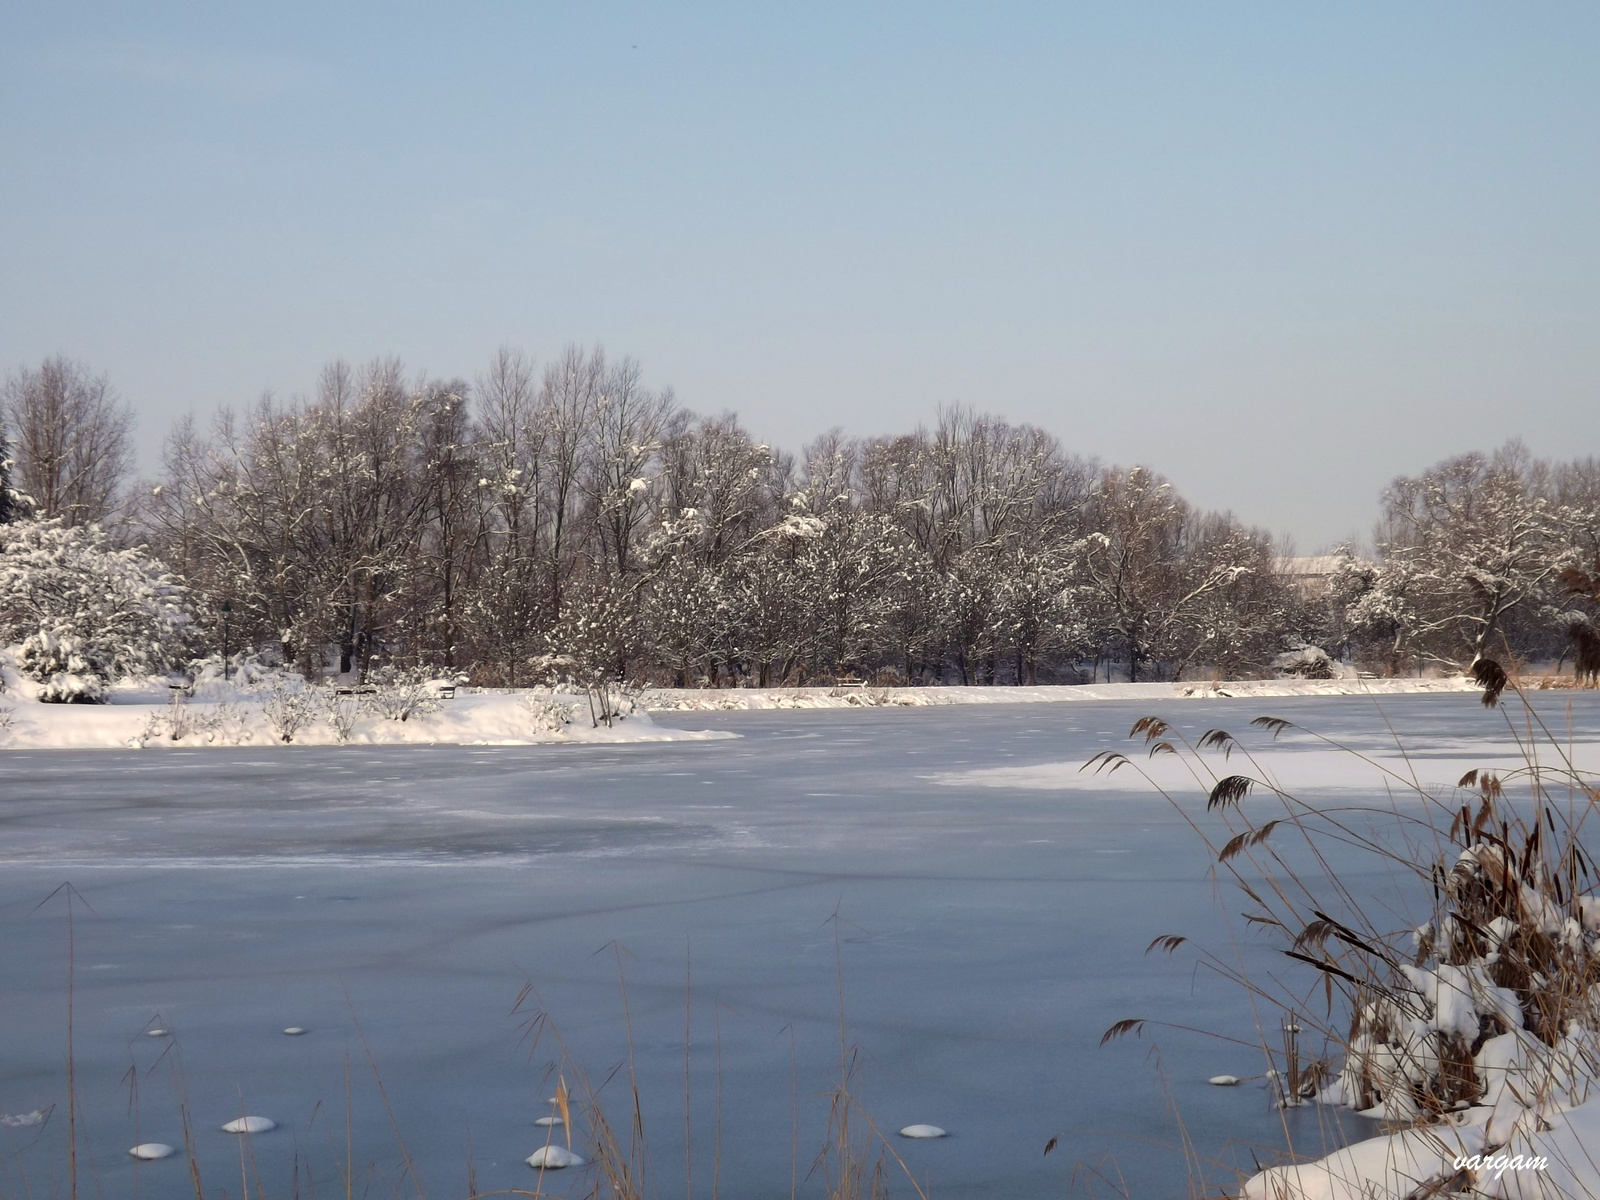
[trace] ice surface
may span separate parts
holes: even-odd
[[[219,1189],[238,1171],[238,1143],[218,1128],[244,1110],[271,1113],[291,1135],[259,1139],[250,1150],[270,1194],[287,1194],[297,1151],[324,1190],[338,1190],[348,1051],[357,1160],[397,1180],[405,1167],[372,1073],[377,1070],[427,1195],[459,1193],[471,1161],[480,1191],[527,1186],[527,1139],[557,1084],[552,1037],[530,1045],[529,1015],[542,1005],[625,1131],[629,1026],[653,1167],[666,1196],[682,1188],[685,970],[691,977],[691,1109],[696,1183],[710,1178],[719,1074],[723,1107],[721,1179],[729,1194],[776,1194],[788,1188],[793,1104],[800,1097],[800,1176],[822,1143],[841,1044],[838,964],[843,976],[845,1045],[861,1047],[851,1087],[884,1131],[935,1114],[960,1136],[895,1144],[936,1196],[1062,1196],[1078,1164],[1114,1159],[1135,1196],[1186,1195],[1182,1138],[1251,1172],[1250,1148],[1374,1133],[1343,1110],[1271,1110],[1268,1089],[1210,1087],[1212,1075],[1258,1076],[1269,1064],[1245,1047],[1155,1029],[1100,1047],[1100,1034],[1126,1016],[1197,1026],[1254,1042],[1250,1009],[1227,983],[1144,949],[1156,934],[1181,932],[1260,969],[1281,970],[1275,943],[1227,925],[1242,904],[1212,885],[1207,854],[1167,800],[1124,779],[1077,775],[1075,765],[1103,748],[1130,749],[1128,725],[1154,707],[1191,737],[1221,725],[1259,749],[1273,744],[1247,727],[1262,712],[1292,718],[1402,767],[1384,717],[1395,725],[1420,776],[1445,787],[1479,759],[1478,738],[1506,739],[1506,718],[1461,695],[1349,698],[658,715],[659,726],[734,731],[740,739],[614,746],[15,751],[0,753],[1,1112],[27,1113],[63,1103],[67,919],[62,897],[34,908],[65,879],[93,909],[74,907],[77,1088],[89,1158],[107,1193],[155,1199],[194,1194],[186,1171],[140,1168],[116,1147],[181,1136],[180,1093],[193,1117],[195,1166]],[[1308,770],[1306,796],[1390,805],[1382,781]],[[64,1161],[65,1121],[55,1117],[19,1162],[45,1174]],[[1582,752],[1600,729],[1600,696],[1571,694]],[[1405,915],[1390,872],[1352,879]],[[1263,761],[1272,764],[1323,752],[1290,734]],[[1036,786],[1002,771],[1070,773],[1071,786]],[[591,1158],[582,1104],[573,1101],[572,1149]],[[1205,825],[1204,796],[1190,789],[1184,811]],[[577,1098],[586,1092],[572,1063],[559,1067]],[[583,1192],[589,1173],[568,1172],[559,1187]],[[138,1071],[138,1107],[129,1109],[129,1061]],[[1239,1177],[1219,1171],[1206,1182],[1235,1190]],[[172,1041],[140,1036],[159,1017]],[[284,1038],[289,1017],[317,1035]],[[1565,729],[1563,695],[1546,716]]]

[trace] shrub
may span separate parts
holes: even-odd
[[[183,587],[170,577],[165,567],[142,549],[116,549],[98,526],[63,527],[59,521],[22,520],[0,525],[0,644],[43,633],[70,640],[81,652],[101,665],[94,671],[101,679],[158,672],[181,663],[188,655],[194,630]]]
[[[323,700],[328,721],[334,732],[336,740],[340,745],[348,744],[361,711],[362,706],[358,697],[346,694],[341,695],[339,689],[330,687],[324,693]]]
[[[416,715],[427,715],[439,710],[439,703],[433,673],[426,668],[403,668],[385,665],[372,673],[373,692],[366,698],[368,706],[385,719],[403,722]]]
[[[105,697],[105,687],[109,673],[105,664],[93,647],[74,637],[40,631],[24,639],[17,656],[17,666],[20,672],[43,685],[37,699],[44,703],[102,703]]]
[[[1290,650],[1276,656],[1271,663],[1272,669],[1282,676],[1322,680],[1330,680],[1337,677],[1333,662],[1327,653],[1319,647],[1304,643],[1291,644]]]
[[[564,732],[572,720],[572,707],[567,704],[534,695],[528,695],[524,702],[529,713],[534,730],[539,733],[559,734]]]
[[[311,692],[303,688],[291,689],[286,681],[281,678],[275,682],[263,706],[263,712],[269,726],[280,741],[287,744],[292,742],[295,734],[315,719],[317,707],[315,697]]]

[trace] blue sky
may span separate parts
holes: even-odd
[[[908,429],[956,401],[1052,429],[1073,451],[1162,469],[1193,499],[1294,537],[1303,553],[1369,528],[1383,483],[1446,455],[1520,436],[1539,454],[1600,454],[1600,9],[1592,5],[1044,5],[86,4],[10,5],[0,19],[0,367],[9,370],[60,351],[103,371],[138,411],[147,468],[173,416],[308,390],[325,360],[398,354],[416,371],[472,377],[501,343],[547,358],[568,342],[603,343],[699,411],[736,410],[759,437],[792,449],[832,425],[860,435]]]

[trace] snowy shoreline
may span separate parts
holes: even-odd
[[[1219,683],[1120,683],[1026,687],[819,687],[748,689],[650,689],[641,694],[633,711],[610,726],[592,726],[583,697],[559,693],[462,690],[460,694],[404,721],[363,716],[342,742],[326,715],[311,716],[286,744],[272,730],[264,711],[269,695],[261,690],[213,684],[181,705],[181,718],[191,726],[173,737],[173,703],[166,689],[153,683],[115,685],[104,704],[40,704],[27,694],[27,682],[13,678],[13,685],[0,699],[8,719],[0,732],[0,750],[363,745],[492,745],[605,744],[721,740],[739,736],[725,731],[681,730],[654,724],[649,713],[747,711],[1295,697],[1370,696],[1471,692],[1475,686],[1461,678],[1366,680],[1262,680]],[[559,725],[539,718],[529,703],[545,711],[565,709],[570,720]]]
[[[591,725],[584,697],[544,692],[468,694],[439,702],[433,711],[418,711],[403,721],[362,714],[342,742],[332,722],[322,712],[309,717],[287,744],[274,733],[265,711],[271,693],[237,688],[207,688],[202,695],[175,706],[164,687],[120,685],[109,690],[109,704],[41,704],[12,689],[0,698],[9,719],[0,731],[0,750],[196,748],[413,745],[517,746],[564,744],[628,744],[731,739],[739,735],[718,731],[681,730],[656,725],[643,709],[616,719],[614,725]],[[548,713],[564,709],[569,719],[564,723],[549,720]],[[173,737],[174,707],[182,724]],[[543,711],[536,713],[528,701],[537,702]]]
[[[1156,682],[1037,686],[943,686],[880,688],[860,686],[780,688],[678,689],[649,689],[640,696],[640,705],[655,712],[820,709],[978,704],[1069,703],[1136,700],[1269,698],[1307,696],[1375,696],[1472,692],[1479,689],[1464,676],[1413,679],[1329,680],[1270,679],[1218,682]]]

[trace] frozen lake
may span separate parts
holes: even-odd
[[[1282,1146],[1285,1127],[1260,1087],[1209,1088],[1207,1076],[1261,1072],[1260,1052],[1165,1030],[1099,1047],[1105,1028],[1130,1015],[1255,1037],[1244,998],[1186,956],[1144,955],[1152,937],[1172,931],[1228,947],[1207,854],[1180,814],[1126,771],[1111,779],[1077,775],[1076,766],[1101,748],[1129,749],[1127,729],[1149,702],[660,716],[661,724],[735,731],[740,741],[597,747],[0,752],[0,1114],[59,1106],[46,1126],[5,1128],[0,1197],[63,1194],[67,930],[63,901],[38,902],[67,880],[94,910],[77,909],[75,1012],[81,1196],[194,1196],[184,1156],[136,1166],[125,1151],[136,1142],[184,1142],[179,1103],[186,1104],[207,1197],[240,1196],[241,1168],[272,1198],[293,1196],[296,1159],[312,1173],[297,1194],[334,1193],[345,1160],[347,1059],[357,1196],[414,1195],[355,1024],[358,1020],[427,1196],[460,1196],[534,1184],[523,1159],[542,1143],[552,1045],[529,1051],[512,1005],[529,982],[596,1083],[627,1057],[615,946],[621,949],[656,1194],[684,1196],[685,962],[692,959],[690,1072],[694,1191],[710,1197],[720,1085],[720,1193],[741,1198],[789,1195],[797,1094],[800,1194],[822,1191],[806,1174],[822,1142],[839,1047],[836,912],[848,1041],[862,1049],[855,1090],[884,1130],[927,1121],[953,1136],[895,1146],[935,1196],[1058,1196],[1094,1165],[1146,1196],[1185,1194],[1178,1116],[1200,1155],[1220,1154],[1228,1140]],[[1473,743],[1507,741],[1506,717],[1459,695],[1387,698],[1382,705],[1426,781],[1444,785],[1490,757]],[[1272,712],[1386,755],[1394,743],[1373,703],[1358,698],[1167,702],[1158,709],[1191,736],[1219,724],[1246,738],[1250,717]],[[1374,775],[1291,736],[1267,757],[1303,795],[1382,802]],[[1600,696],[1574,696],[1574,726],[1587,754],[1600,728]],[[242,1145],[218,1127],[247,1110],[281,1126]],[[605,1088],[613,1120],[626,1127],[626,1078]],[[1251,937],[1246,960],[1278,969],[1269,939]],[[557,1193],[586,1191],[588,1175],[546,1176]],[[1565,731],[1568,693],[1539,701]],[[1314,1143],[1318,1114],[1297,1110],[1288,1119]],[[1381,897],[1397,885],[1378,871],[1363,882]],[[1191,788],[1186,810],[1218,829]]]

